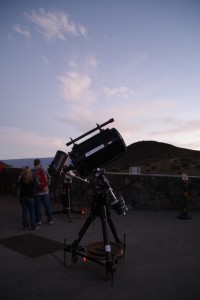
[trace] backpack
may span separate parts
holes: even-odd
[[[36,188],[37,192],[47,192],[48,190],[48,178],[46,172],[45,173],[44,169],[41,168],[39,169],[34,170],[34,175],[36,183]]]

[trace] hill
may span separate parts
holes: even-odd
[[[200,176],[200,151],[187,149],[178,147],[165,143],[153,141],[139,141],[128,146],[126,152],[122,156],[106,166],[106,171],[128,171],[130,166],[136,166],[141,168],[141,174],[162,174],[179,175],[185,172],[191,176]]]
[[[140,141],[127,146],[127,151],[119,158],[110,163],[105,166],[106,171],[129,172],[129,167],[140,167],[141,174],[150,174],[181,175],[184,171],[190,176],[200,176],[200,151],[187,149],[178,147],[165,143],[153,141]],[[15,168],[21,168],[26,165],[33,166],[33,158],[25,159],[3,160],[3,162]],[[44,168],[48,168],[53,158],[49,157],[50,158],[41,158],[42,163]]]

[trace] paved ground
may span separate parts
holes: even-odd
[[[130,211],[124,216],[119,216],[112,210],[112,217],[120,237],[125,233],[127,237],[127,244],[125,260],[121,260],[117,266],[117,270],[114,276],[114,285],[102,278],[103,267],[88,260],[85,264],[80,257],[76,264],[72,264],[70,254],[66,253],[67,262],[65,268],[63,250],[33,259],[0,245],[0,299],[5,300],[16,300],[20,299],[33,300],[75,300],[79,299],[84,300],[92,299],[97,300],[117,299],[152,300],[200,300],[200,212],[191,212],[193,219],[185,221],[177,219],[178,211]],[[87,218],[73,213],[71,224],[66,216],[66,214],[53,214],[55,223],[51,226],[44,224],[34,234],[63,243],[64,238],[70,244],[74,239]],[[21,208],[16,197],[0,196],[0,238],[25,234],[21,227]],[[102,233],[98,217],[87,231],[81,243],[87,245],[102,240]],[[56,206],[54,210],[61,207]]]

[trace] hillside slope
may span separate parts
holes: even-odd
[[[179,175],[186,171],[190,175],[196,176],[200,175],[200,151],[192,150],[178,147],[165,143],[153,141],[139,141],[128,146],[126,152],[122,156],[106,166],[106,170],[111,171],[128,171],[130,166],[140,166],[142,174],[159,173],[157,174],[172,174]]]

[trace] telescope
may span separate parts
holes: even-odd
[[[93,173],[97,168],[101,168],[114,160],[120,156],[126,151],[126,147],[125,143],[120,134],[115,128],[109,129],[103,129],[101,128],[115,120],[113,118],[100,125],[91,130],[75,139],[71,139],[71,141],[66,144],[68,146],[73,144],[72,151],[68,153],[58,150],[53,160],[48,169],[50,175],[58,175],[62,171],[67,172],[71,170],[75,170],[82,176],[87,176]],[[79,144],[74,143],[79,140],[96,131],[97,129],[100,132]]]
[[[62,172],[70,176],[77,177],[74,173],[73,170],[77,171],[81,176],[88,176],[92,173],[96,180],[96,195],[93,200],[91,211],[89,215],[72,244],[64,244],[64,253],[69,252],[71,253],[71,259],[75,264],[79,255],[103,266],[105,270],[105,277],[111,276],[111,284],[113,281],[113,275],[118,258],[125,254],[125,238],[123,244],[116,230],[109,211],[108,200],[108,192],[112,197],[113,201],[111,203],[112,208],[120,215],[125,213],[128,209],[122,196],[118,198],[116,197],[110,184],[105,174],[103,167],[123,154],[126,150],[126,145],[120,134],[115,128],[108,129],[101,129],[106,125],[113,122],[115,119],[111,119],[91,130],[75,139],[71,139],[71,141],[66,144],[68,146],[73,144],[72,150],[68,154],[62,151],[58,150],[48,170],[51,176],[57,176]],[[87,230],[96,217],[100,217],[102,225],[103,239],[103,243],[95,243],[95,249],[93,249],[94,244],[87,247],[80,246],[80,243]],[[98,130],[99,132],[78,144],[76,142],[94,132]],[[109,237],[108,224],[116,243],[110,242]],[[64,265],[66,260],[64,255]]]
[[[84,181],[87,182],[87,180],[77,176],[71,170],[76,170],[82,177],[92,174],[97,178],[99,185],[105,189],[110,194],[113,199],[111,206],[115,209],[118,214],[124,214],[128,210],[125,204],[123,197],[117,198],[114,193],[107,178],[106,178],[104,170],[101,168],[112,161],[117,158],[121,155],[126,151],[126,146],[124,141],[122,137],[118,131],[114,128],[110,129],[101,129],[106,125],[113,122],[114,120],[113,118],[100,125],[99,124],[93,129],[75,139],[71,139],[71,141],[66,144],[68,146],[73,144],[72,151],[68,153],[58,150],[52,162],[49,167],[48,171],[51,176],[55,176],[60,174],[62,172],[71,176],[70,173],[75,177]],[[100,132],[79,144],[74,143],[79,140],[96,131],[97,129]]]

